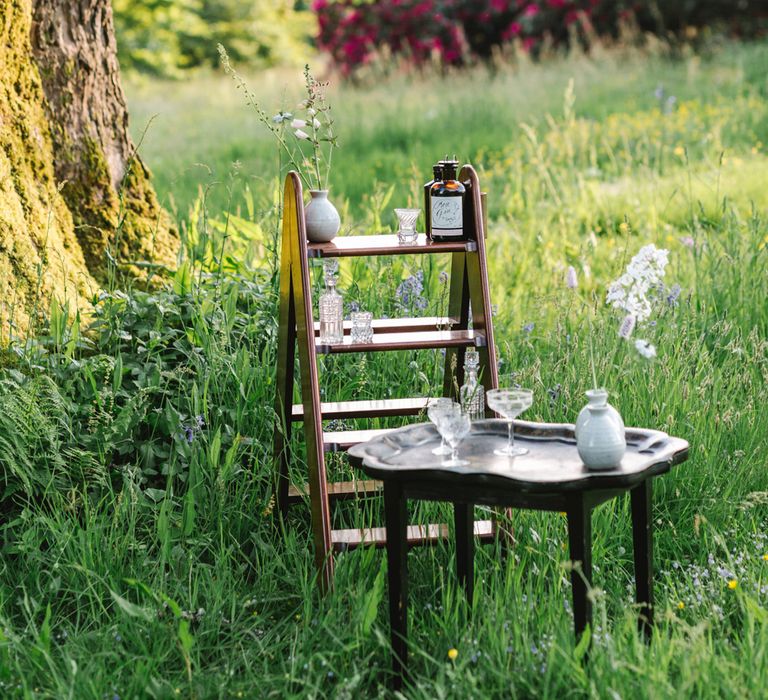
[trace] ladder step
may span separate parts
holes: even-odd
[[[350,401],[321,403],[321,412],[322,420],[329,420],[345,418],[368,418],[417,415],[425,411],[427,406],[431,399],[422,397],[418,398],[409,398],[377,400]],[[294,421],[302,420],[304,415],[304,409],[302,404],[293,404],[290,418]]]
[[[354,445],[361,443],[388,433],[394,429],[370,429],[368,430],[359,430],[328,432],[323,432],[323,438],[324,448],[326,452],[336,452],[345,451]]]
[[[328,482],[327,487],[329,498],[335,500],[339,500],[351,498],[358,498],[367,495],[375,494],[379,492],[382,486],[381,481],[371,480],[358,480],[360,481],[336,482]],[[304,484],[299,487],[291,485],[289,489],[288,498],[289,503],[293,503],[304,499],[309,496],[309,484]]]
[[[372,319],[372,327],[374,331],[389,332],[407,332],[420,331],[449,330],[459,324],[459,319],[454,317],[436,317],[427,317],[376,319]],[[352,321],[348,320],[343,322],[344,333],[349,335],[352,325]],[[320,323],[316,321],[314,325],[315,336],[319,334]]]
[[[350,257],[388,255],[402,255],[465,252],[473,252],[477,250],[476,241],[464,240],[453,242],[433,242],[427,238],[425,234],[418,234],[416,243],[411,245],[403,245],[399,243],[396,234],[383,234],[381,235],[346,236],[339,236],[329,242],[323,243],[308,242],[307,249],[307,257]]]
[[[344,551],[363,545],[382,547],[386,545],[386,531],[384,527],[376,528],[351,529],[333,530],[331,534],[332,544],[335,551]],[[444,524],[430,524],[428,525],[412,525],[407,527],[407,542],[409,546],[427,545],[435,544],[438,540],[448,538],[448,527]],[[492,540],[494,536],[493,522],[488,520],[474,522],[474,535],[485,541]]]
[[[483,333],[471,330],[433,330],[402,333],[374,333],[371,343],[361,343],[353,342],[350,336],[345,336],[342,343],[330,345],[322,344],[316,338],[316,348],[318,353],[327,354],[424,349],[430,349],[456,347],[482,347],[487,343]]]

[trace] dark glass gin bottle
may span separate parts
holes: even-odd
[[[464,240],[465,236],[463,220],[465,189],[464,185],[456,179],[456,161],[446,161],[443,165],[443,180],[433,184],[430,190],[430,212],[431,236],[434,241],[445,242]]]
[[[433,166],[433,179],[424,184],[424,201],[425,223],[427,238],[431,238],[431,188],[436,183],[442,181],[443,177],[443,161],[441,161],[434,165]]]

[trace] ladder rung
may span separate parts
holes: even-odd
[[[381,490],[382,484],[380,481],[372,480],[358,480],[360,481],[336,482],[327,482],[327,489],[329,498],[336,500],[348,498],[356,498],[377,493]],[[301,500],[309,495],[309,488],[308,484],[304,484],[299,487],[291,485],[289,489],[288,498],[289,504]]]
[[[321,414],[322,420],[330,420],[344,418],[370,418],[396,416],[418,415],[425,410],[431,398],[419,398],[409,398],[378,400],[350,401],[321,403]],[[304,409],[302,404],[293,404],[291,418],[295,421],[303,419]]]
[[[345,451],[354,445],[361,443],[388,433],[394,429],[371,429],[369,430],[359,430],[328,432],[323,433],[323,440],[325,452],[334,452]]]
[[[452,317],[417,317],[407,318],[391,318],[373,319],[371,324],[374,331],[389,332],[405,332],[439,330],[449,330],[458,325],[460,319]],[[343,323],[344,334],[349,334],[352,326],[352,321],[348,320]],[[320,323],[316,321],[314,325],[315,336],[319,334]]]
[[[363,529],[352,529],[332,530],[331,535],[334,551],[342,551],[355,548],[361,545],[371,545],[377,547],[382,547],[386,545],[386,528],[365,528]],[[407,542],[409,546],[434,544],[440,539],[448,537],[448,527],[444,524],[430,524],[428,525],[411,525],[407,527]],[[488,520],[474,522],[474,535],[484,540],[493,539],[494,535],[493,521]]]
[[[339,236],[329,242],[323,243],[307,243],[307,257],[348,257],[410,254],[419,254],[463,252],[477,251],[476,241],[464,240],[453,242],[433,242],[427,239],[425,234],[418,234],[416,243],[411,245],[401,245],[398,241],[396,234],[383,234],[381,235],[346,236]]]
[[[319,354],[331,354],[357,352],[365,352],[463,347],[481,347],[485,345],[485,336],[480,332],[469,330],[435,330],[403,333],[374,333],[371,343],[359,343],[353,342],[350,336],[345,336],[342,343],[330,345],[321,344],[316,338],[316,349]]]

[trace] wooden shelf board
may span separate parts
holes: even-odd
[[[323,440],[325,452],[333,452],[346,451],[352,446],[390,432],[393,429],[370,429],[368,430],[357,430],[330,432],[323,433]]]
[[[388,351],[458,347],[483,347],[486,343],[484,333],[471,330],[434,330],[397,333],[386,333],[374,332],[371,343],[359,343],[353,342],[350,336],[345,336],[342,343],[330,345],[322,344],[316,338],[316,349],[319,354],[333,354],[357,352],[367,352]]]
[[[439,253],[472,252],[478,250],[475,241],[465,240],[453,242],[433,242],[427,239],[426,234],[418,234],[416,243],[412,245],[400,245],[395,234],[383,234],[379,235],[345,236],[338,236],[328,243],[307,243],[307,257],[350,257],[388,255],[432,254]]]
[[[331,531],[332,544],[335,551],[343,551],[355,548],[362,545],[380,547],[386,546],[386,528],[365,528],[363,529],[344,529]],[[448,526],[444,524],[430,524],[428,525],[411,525],[407,527],[407,541],[409,546],[414,546],[435,544],[438,540],[448,538]],[[494,535],[493,522],[488,520],[474,522],[474,535],[485,541],[493,539]]]
[[[352,401],[321,403],[321,415],[323,420],[330,420],[344,418],[366,418],[417,415],[424,411],[431,399],[422,397],[409,398],[378,400]],[[293,404],[290,418],[294,421],[303,420],[304,410],[302,404]]]
[[[335,500],[339,500],[349,498],[355,498],[378,493],[382,486],[382,482],[375,480],[356,480],[344,482],[328,482],[327,486],[329,498]],[[299,486],[290,485],[288,497],[289,504],[305,499],[309,494],[309,484],[303,484]]]
[[[429,331],[440,330],[450,330],[459,325],[459,319],[451,317],[416,317],[414,318],[398,318],[376,319],[372,319],[372,328],[376,331],[393,333],[400,332]],[[345,335],[349,334],[351,330],[352,322],[347,319],[343,325]],[[320,325],[317,320],[314,324],[314,330],[316,337],[319,333],[319,329]]]

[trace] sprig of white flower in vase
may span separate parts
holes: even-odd
[[[663,282],[668,261],[668,251],[652,244],[644,246],[632,259],[623,275],[609,285],[605,303],[620,313],[615,343],[608,365],[609,370],[614,367],[620,353],[630,344],[638,356],[646,360],[652,360],[657,354],[656,348],[648,339],[632,337],[637,329],[649,329],[654,322],[650,320],[655,308],[655,303],[664,295],[668,300],[672,295],[668,294]],[[592,332],[592,320],[590,316],[590,363],[592,372],[593,388],[587,392],[588,403],[580,413],[575,428],[578,449],[584,463],[591,469],[612,469],[619,465],[625,451],[624,423],[618,411],[608,403],[608,391],[597,382]],[[675,287],[674,300],[679,294],[679,287]]]
[[[298,173],[303,185],[309,192],[311,198],[305,209],[306,234],[310,241],[325,242],[335,237],[340,227],[340,218],[337,210],[328,199],[328,184],[330,176],[333,150],[338,147],[338,141],[333,129],[334,123],[326,94],[329,83],[316,80],[306,64],[303,75],[306,96],[293,111],[281,110],[271,117],[263,108],[243,78],[235,70],[224,47],[219,43],[218,49],[222,65],[245,96],[247,103],[255,109],[259,121],[270,131],[277,141],[281,158],[280,170],[282,170],[282,156],[287,157],[287,165]]]

